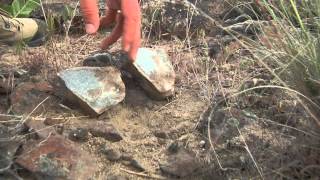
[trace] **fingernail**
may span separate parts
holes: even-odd
[[[85,27],[86,31],[88,34],[92,34],[96,33],[97,29],[93,24],[86,24]]]
[[[134,62],[136,57],[135,58],[134,54],[130,53],[128,55],[131,62],[133,63]]]
[[[126,43],[124,43],[122,49],[123,51],[128,53],[130,48],[130,47],[131,46]]]

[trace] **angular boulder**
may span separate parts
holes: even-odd
[[[107,52],[99,51],[94,53],[85,59],[83,63],[84,66],[95,67],[114,67],[118,69],[123,73],[124,77],[129,73],[140,85],[149,96],[150,98],[158,100],[162,100],[174,94],[175,74],[173,66],[170,60],[168,55],[165,50],[160,48],[156,49],[150,48],[139,48],[136,59],[134,63],[130,63],[127,54],[123,53],[118,53],[112,54]]]
[[[83,150],[76,144],[69,140],[59,135],[50,135],[47,139],[41,142],[36,142],[33,144],[26,145],[22,154],[17,157],[16,162],[18,164],[40,178],[41,179],[86,179],[89,177],[93,177],[95,172],[97,171],[97,158]]]
[[[92,116],[96,116],[101,114],[107,110],[111,107],[117,104],[123,100],[125,96],[125,86],[121,78],[121,74],[119,70],[113,67],[77,67],[61,71],[63,72],[58,73],[58,77],[61,79],[62,83],[66,89],[63,95],[66,100],[73,104],[79,105],[85,112]]]
[[[173,66],[167,54],[164,49],[140,48],[138,51],[137,57],[134,63],[128,63],[125,70],[129,71],[132,75],[139,83],[140,85],[152,99],[162,100],[174,94],[175,74]]]

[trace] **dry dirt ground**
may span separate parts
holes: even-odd
[[[123,152],[134,156],[137,161],[151,173],[156,173],[158,168],[158,163],[163,157],[166,149],[175,139],[183,137],[186,139],[192,138],[193,146],[200,150],[199,142],[203,139],[195,136],[194,131],[199,119],[199,115],[204,111],[206,102],[204,99],[198,96],[197,90],[191,87],[183,86],[185,79],[177,80],[176,94],[174,98],[167,101],[156,101],[152,100],[133,82],[127,84],[126,97],[124,102],[116,106],[99,117],[98,120],[112,122],[123,136],[124,140],[117,143],[111,143],[101,138],[92,137],[86,142],[78,144],[85,150],[98,156],[99,162],[97,177],[103,178],[111,174],[115,175],[119,174],[127,176],[124,172],[120,170],[121,164],[108,161],[99,150],[104,143],[109,147],[115,148]],[[65,40],[53,40],[52,44],[54,49],[46,54],[48,47],[43,47],[27,50],[23,56],[15,55],[8,53],[2,55],[2,63],[9,68],[17,67],[23,67],[28,69],[32,75],[27,75],[22,78],[24,82],[41,80],[45,79],[50,82],[54,82],[55,73],[57,72],[57,66],[61,69],[80,65],[86,54],[96,50],[99,41],[102,37],[97,37],[93,39],[85,45],[85,40],[81,40],[80,37],[70,37],[70,44],[63,41]],[[34,117],[49,118],[62,118],[68,121],[64,125],[66,133],[69,129],[73,129],[72,123],[75,121],[81,122],[82,120],[97,121],[96,118],[88,118],[82,113],[80,109],[69,110],[59,105],[61,103],[58,98],[51,97],[51,99],[38,108],[37,113],[31,115]],[[1,113],[6,113],[9,108],[6,100],[8,96],[2,95]],[[160,139],[154,136],[156,131],[162,131],[168,133],[168,138],[164,139]],[[189,62],[191,59],[182,59]],[[120,48],[118,44],[114,49]],[[170,50],[171,46],[165,45]],[[135,175],[130,178],[137,178]],[[31,112],[25,112],[26,115]],[[68,116],[71,118],[69,122]]]
[[[86,120],[93,121],[101,120],[112,123],[124,137],[122,141],[112,143],[102,138],[90,136],[86,142],[78,142],[78,147],[98,158],[97,171],[93,179],[106,179],[112,175],[116,175],[133,179],[169,179],[173,177],[163,173],[159,170],[159,162],[166,160],[168,148],[175,146],[181,146],[194,152],[196,157],[202,164],[201,169],[181,179],[319,179],[320,138],[319,130],[297,102],[282,91],[266,88],[250,91],[234,98],[227,98],[228,95],[259,85],[265,85],[272,84],[272,77],[269,72],[250,59],[250,54],[236,42],[229,43],[216,56],[211,58],[207,55],[208,47],[202,46],[201,42],[206,42],[222,37],[206,37],[189,46],[185,45],[187,41],[176,39],[143,41],[144,46],[161,47],[167,49],[177,74],[175,96],[167,101],[155,101],[148,98],[135,82],[127,82],[126,100],[97,118],[89,118],[84,115],[79,108],[70,108],[62,104],[61,100],[53,93],[47,101],[37,108],[30,116],[40,120],[51,119],[61,119],[65,134],[76,127],[72,124]],[[17,84],[23,82],[44,80],[50,82],[53,86],[56,81],[56,73],[69,67],[81,66],[83,59],[89,54],[97,49],[100,41],[104,36],[100,34],[94,37],[89,37],[82,34],[72,34],[67,39],[62,35],[55,36],[45,46],[23,50],[22,54],[18,55],[8,48],[0,56],[1,67],[12,72],[22,68],[28,73],[12,81]],[[133,173],[135,169],[118,161],[114,162],[109,160],[100,148],[105,146],[118,150],[123,154],[129,154],[145,168],[145,173]],[[8,101],[8,95],[0,95],[0,117],[1,123],[10,124],[10,119],[1,120],[1,117],[10,112],[10,105]],[[119,42],[109,51],[116,51],[121,47]],[[14,114],[17,116],[30,114],[33,109],[29,109],[22,114]],[[164,138],[159,138],[159,134],[166,134]],[[192,164],[183,164],[183,166],[192,166]]]

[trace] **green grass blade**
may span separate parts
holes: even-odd
[[[30,15],[30,13],[38,7],[40,6],[40,0],[14,0],[12,4],[12,11],[13,17],[26,17]]]

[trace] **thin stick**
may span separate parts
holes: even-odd
[[[154,112],[159,112],[170,105],[176,102],[178,99],[176,99],[164,105]]]
[[[157,179],[164,180],[168,178],[162,177],[164,176],[154,175],[150,175],[143,173],[139,173],[132,171],[122,168],[120,168],[120,170],[130,174],[139,176],[147,178]]]
[[[90,116],[72,116],[70,117],[61,117],[51,118],[49,119],[56,120],[61,120],[70,119],[74,119],[77,118],[75,119],[83,118],[87,118]],[[35,117],[31,117],[31,119],[41,121],[43,121],[48,118]]]
[[[182,2],[186,4],[186,6],[188,6],[194,9],[200,14],[204,17],[209,20],[213,23],[218,26],[220,26],[219,23],[206,13],[202,10],[200,8],[196,7],[196,5],[192,3],[187,0],[185,0]]]
[[[70,22],[69,22],[67,27],[66,30],[66,38],[70,37],[69,36],[69,31],[71,27],[72,23],[73,20],[76,14],[76,11],[78,6],[80,2],[79,0],[78,0],[76,5],[72,13],[72,17],[70,18]]]
[[[11,168],[12,164],[12,161],[7,167],[0,169],[0,173],[3,173],[7,171]]]
[[[310,133],[294,127],[282,124],[268,119],[260,118],[259,119],[263,121],[272,123],[278,126],[279,126],[293,130],[297,131],[306,135],[311,136],[315,138],[320,139],[319,135],[314,133],[315,132]]]
[[[306,167],[301,170],[301,174],[303,174],[307,171],[311,169],[319,169],[320,171],[320,165],[310,165]]]
[[[12,115],[0,114],[0,117],[17,118],[17,120],[10,120],[4,121],[0,121],[0,123],[5,123],[16,122],[20,122],[23,117],[24,116]],[[90,116],[80,116],[74,117],[75,116],[71,117],[55,117],[51,118],[49,117],[49,118],[53,120],[59,120],[74,119],[87,118]],[[48,117],[33,117],[29,117],[29,119],[39,121],[43,121],[47,119]],[[19,118],[20,120],[18,120]]]
[[[27,119],[30,119],[28,118],[32,115],[30,114],[33,114],[35,110],[37,110],[39,106],[41,106],[44,102],[50,98],[48,95],[44,100],[37,105],[26,117],[26,118],[23,119],[21,124],[24,124]]]
[[[91,36],[89,36],[84,43],[80,49],[79,52],[83,52],[82,51],[88,42],[89,42],[94,38]]]
[[[17,118],[22,118],[23,116],[12,115],[6,114],[0,114],[0,117],[4,117]]]
[[[16,122],[20,122],[22,120],[9,120],[7,121],[0,121],[0,123],[7,123]]]
[[[40,4],[42,12],[43,13],[46,24],[48,25],[47,17],[43,6],[42,0],[40,0]]]
[[[258,172],[263,180],[264,180],[264,177],[260,167],[259,168],[258,164],[254,158],[244,138],[241,132],[237,126],[237,129],[239,133],[240,137],[242,140],[245,146],[245,148],[253,162],[256,167]]]
[[[79,43],[79,41],[87,37],[88,35],[89,34],[84,34],[86,35],[83,35],[76,40],[75,43]]]

